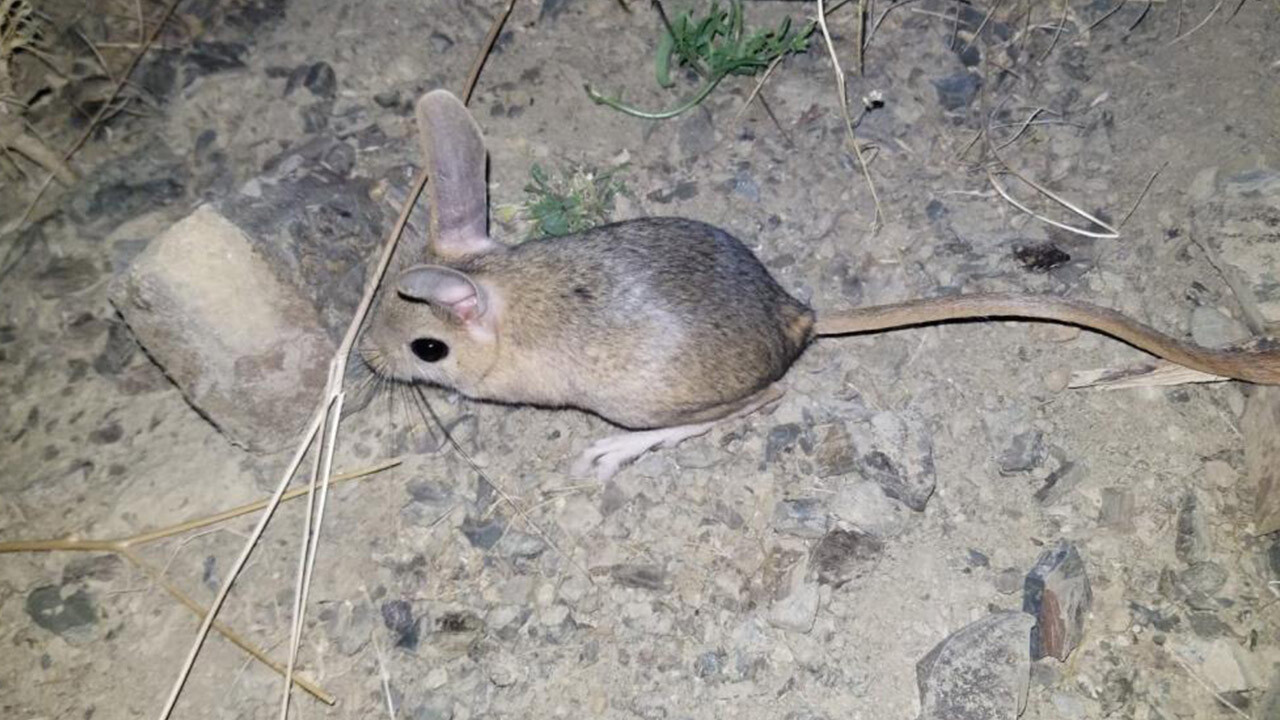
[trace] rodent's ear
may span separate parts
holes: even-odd
[[[397,280],[397,292],[408,299],[427,303],[446,311],[454,319],[460,323],[467,324],[475,323],[483,316],[487,308],[484,290],[475,283],[464,273],[447,267],[430,265],[420,265],[408,269],[401,273]]]
[[[501,249],[487,234],[487,191],[485,179],[486,152],[481,131],[469,112],[458,98],[446,90],[434,90],[420,98],[415,108],[421,146],[430,181],[428,185],[430,204],[430,248],[440,257],[453,258]]]

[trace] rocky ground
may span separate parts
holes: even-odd
[[[585,414],[480,404],[431,389],[424,399],[492,482],[481,477],[407,393],[360,393],[344,421],[335,464],[343,472],[402,457],[399,467],[333,490],[299,659],[302,672],[339,698],[330,708],[298,692],[294,716],[447,719],[516,717],[769,718],[914,718],[923,709],[917,667],[937,645],[972,623],[1004,622],[984,670],[999,708],[981,717],[1017,717],[1021,676],[1027,719],[1280,717],[1280,545],[1253,525],[1257,481],[1248,475],[1242,418],[1258,389],[1234,382],[1116,390],[1066,389],[1071,371],[1132,366],[1146,356],[1111,339],[1064,327],[998,321],[818,341],[791,370],[780,405],[639,461],[605,484],[568,477],[569,460],[609,426]],[[660,25],[646,2],[518,1],[469,104],[488,139],[492,206],[520,204],[533,165],[617,167],[629,190],[616,215],[681,215],[718,224],[745,240],[786,288],[821,311],[961,291],[1046,291],[1108,305],[1177,336],[1219,346],[1280,324],[1280,53],[1280,9],[1270,2],[1216,3],[998,3],[997,7],[903,2],[874,26],[859,75],[852,4],[828,19],[856,111],[863,96],[883,99],[858,125],[885,217],[878,231],[866,182],[846,145],[830,61],[821,42],[777,66],[756,103],[738,116],[755,82],[731,76],[695,110],[669,121],[636,120],[589,101],[583,83],[649,108],[672,105],[682,95],[655,86],[652,59]],[[185,1],[131,79],[129,111],[113,114],[72,159],[82,179],[53,185],[29,219],[19,221],[45,172],[21,158],[3,167],[0,299],[0,540],[125,536],[255,500],[270,492],[290,452],[236,445],[193,406],[116,312],[120,283],[152,239],[208,201],[284,250],[270,261],[315,310],[316,330],[331,341],[340,334],[418,161],[411,103],[431,87],[459,88],[503,2]],[[118,554],[40,552],[0,555],[0,717],[155,717],[195,634],[196,618]],[[283,658],[304,507],[296,500],[279,510],[219,618],[255,643]],[[1059,547],[1074,547],[1092,592],[1069,658],[1022,659],[1024,589],[1036,560]],[[212,635],[179,702],[175,718],[268,718],[278,711],[279,676]],[[57,149],[75,141],[110,78],[68,34],[56,46],[80,61],[63,76],[25,64],[18,88],[46,85],[25,120]],[[137,549],[196,602],[210,602],[254,521],[244,518]],[[1122,224],[1118,239],[1062,232],[1016,209],[993,192],[976,137],[987,121],[1002,160],[1108,223]],[[137,43],[132,2],[83,17],[51,0],[45,13],[100,44],[116,73]],[[810,2],[747,2],[749,25],[814,14]],[[1004,174],[1001,184],[1045,215],[1089,230],[1091,226]],[[524,227],[495,211],[494,237],[515,243]],[[299,375],[297,418],[320,388]],[[252,397],[224,412],[256,412]]]

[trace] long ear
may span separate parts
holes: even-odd
[[[464,273],[447,267],[431,265],[419,265],[408,269],[401,273],[397,281],[397,289],[400,295],[410,299],[428,303],[448,312],[451,317],[462,324],[476,324],[485,314],[487,304],[484,290],[474,282]]]
[[[430,247],[439,257],[450,258],[491,251],[502,247],[487,236],[487,194],[485,180],[485,145],[480,129],[461,101],[447,90],[434,90],[421,97],[416,106],[416,114],[421,146],[430,180],[428,187],[430,202]]]

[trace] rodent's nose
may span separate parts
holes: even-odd
[[[431,338],[418,338],[410,341],[410,349],[414,355],[425,362],[434,363],[443,359],[449,354],[449,348],[447,344],[437,339]]]

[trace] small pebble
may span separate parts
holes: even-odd
[[[1063,368],[1058,368],[1046,374],[1043,380],[1043,384],[1046,390],[1053,393],[1059,393],[1066,389],[1070,381],[1070,372]]]

